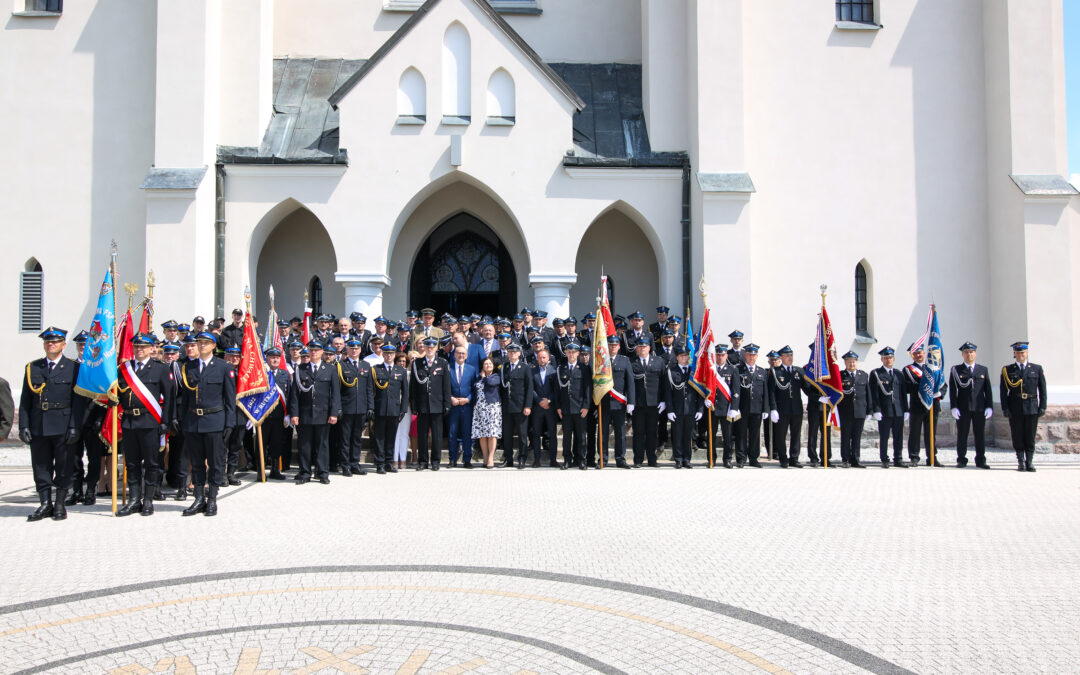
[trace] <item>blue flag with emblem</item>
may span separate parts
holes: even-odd
[[[82,354],[82,359],[75,387],[75,392],[103,403],[110,398],[116,400],[115,386],[118,378],[118,366],[114,336],[115,326],[115,292],[111,267],[107,271],[99,292],[96,310]]]
[[[686,328],[685,332],[686,338],[685,348],[690,358],[690,373],[696,372],[697,362],[697,351],[694,339],[694,333],[692,325],[692,321],[689,313],[687,313],[686,322]]]
[[[919,393],[920,399],[926,409],[931,409],[933,401],[943,389],[945,382],[945,369],[942,343],[935,304],[931,304],[926,333],[914,344],[923,346],[926,353],[926,361],[920,382]]]

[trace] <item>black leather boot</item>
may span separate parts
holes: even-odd
[[[181,485],[178,489],[175,496],[175,501],[186,501],[188,496],[187,487],[187,481],[188,480],[184,479]]]
[[[194,492],[195,500],[192,505],[182,511],[182,516],[192,516],[205,511],[207,507],[207,504],[204,495],[205,488],[201,485],[194,486]]]
[[[73,488],[67,496],[62,502],[65,506],[71,506],[75,505],[81,501],[83,497],[83,488],[82,481],[76,480],[73,483]]]
[[[31,514],[26,518],[30,522],[38,521],[52,516],[54,511],[51,499],[51,487],[38,491],[40,506]]]
[[[1018,462],[1018,466],[1017,471],[1022,472],[1026,471],[1026,464],[1025,453],[1022,451],[1017,451],[1016,454]]]
[[[141,485],[137,483],[133,484],[129,483],[128,488],[129,499],[128,503],[117,511],[116,516],[121,517],[128,516],[142,511]]]
[[[1025,466],[1025,470],[1028,472],[1035,472],[1036,470],[1033,465],[1033,461],[1034,451],[1025,451]]]
[[[57,489],[53,516],[52,519],[57,521],[66,519],[67,515],[66,506],[66,500],[67,490],[61,489]]]
[[[208,489],[209,491],[209,495],[206,501],[206,505],[204,515],[208,517],[216,516],[218,512],[217,503],[217,498],[219,487],[216,485],[210,485]]]

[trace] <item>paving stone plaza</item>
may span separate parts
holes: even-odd
[[[459,470],[332,478],[331,485],[251,482],[223,490],[218,518],[180,518],[181,502],[158,501],[154,517],[113,518],[107,502],[70,508],[67,521],[26,523],[34,498],[29,468],[0,468],[0,562],[6,574],[0,595],[0,671],[86,673],[431,673],[980,672],[1076,672],[1080,650],[1080,463],[1065,456],[1041,456],[1037,473],[1017,473],[1011,453],[991,452],[992,471],[946,468],[781,471],[771,461],[762,469],[677,471],[666,468],[625,471]]]

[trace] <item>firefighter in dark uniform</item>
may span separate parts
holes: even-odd
[[[636,342],[636,357],[631,360],[635,391],[635,411],[632,418],[633,438],[634,468],[640,468],[645,460],[651,468],[658,466],[657,457],[659,419],[666,409],[665,386],[668,380],[667,375],[668,361],[652,354],[652,335],[644,334]]]
[[[1011,435],[1018,462],[1018,471],[1035,472],[1033,460],[1038,419],[1045,413],[1047,405],[1047,393],[1045,377],[1041,366],[1028,361],[1028,341],[1019,341],[1012,344],[1014,362],[1003,367],[1000,380],[1000,390],[1002,410],[1009,421]]]
[[[781,468],[799,468],[803,465],[798,460],[801,448],[800,436],[803,413],[802,392],[805,380],[805,374],[801,368],[792,365],[793,350],[786,345],[778,351],[781,358],[781,364],[771,369],[768,385],[768,395],[771,420],[773,424],[773,445],[774,455],[778,458]]]
[[[137,512],[144,516],[153,515],[153,492],[158,485],[161,468],[159,464],[159,449],[164,444],[160,441],[168,431],[173,410],[174,382],[171,369],[168,365],[150,358],[154,341],[147,334],[139,333],[132,338],[134,358],[123,366],[137,381],[127,379],[122,374],[118,382],[119,397],[123,412],[121,420],[123,455],[125,460],[129,499],[127,505],[117,511],[117,516],[127,516]]]
[[[930,451],[930,413],[923,403],[920,394],[920,386],[924,369],[929,367],[925,360],[925,349],[921,346],[914,346],[908,349],[914,361],[903,369],[904,389],[909,398],[908,408],[909,414],[908,455],[912,466],[918,466],[920,458],[920,433],[927,450],[926,462],[929,467],[931,462]],[[941,412],[940,397],[947,392],[948,384],[942,384],[942,390],[936,393],[932,403],[935,429]],[[942,466],[939,462],[935,462],[935,466]]]
[[[695,422],[702,418],[703,400],[688,384],[694,375],[689,366],[689,355],[681,346],[676,349],[676,361],[666,368],[667,385],[664,389],[666,407],[666,415],[671,423],[674,468],[691,468],[692,438]]]
[[[739,385],[738,368],[727,362],[728,345],[724,344],[716,344],[715,349],[717,362],[716,369],[718,377],[726,387],[731,400],[718,389],[715,395],[715,403],[712,413],[713,427],[707,431],[715,437],[718,426],[721,433],[722,462],[725,468],[734,468],[732,463],[735,450],[735,440],[733,434],[733,425],[740,417],[739,407],[740,403],[739,396],[741,388]],[[714,404],[706,400],[704,404],[708,407]],[[717,449],[714,444],[714,454]]]
[[[589,413],[586,419],[585,448],[586,468],[596,468],[597,446],[596,448],[598,427],[597,420],[598,408],[594,401],[591,379],[593,375],[592,370],[592,348],[590,344],[579,343],[579,365],[589,368],[590,379],[588,400],[589,404]]]
[[[262,424],[264,447],[270,468],[268,478],[272,480],[285,480],[285,476],[281,471],[282,459],[289,451],[288,443],[292,436],[286,436],[286,408],[290,390],[291,378],[287,370],[281,367],[282,351],[274,346],[263,352],[269,369],[272,386],[276,386],[280,393],[277,403],[266,416]]]
[[[421,340],[425,355],[413,360],[409,393],[412,410],[417,414],[418,457],[417,470],[429,469],[437,471],[440,467],[444,426],[443,422],[451,406],[451,386],[449,366],[446,360],[437,355],[439,339],[435,337],[429,337]],[[430,446],[428,435],[430,431]]]
[[[828,426],[823,423],[823,415],[822,406],[828,402],[828,397],[808,378],[804,378],[804,391],[807,396],[806,408],[808,452],[808,457],[811,467],[824,466],[828,468],[835,468],[831,433]],[[817,449],[819,440],[821,444],[821,452],[819,456]],[[809,344],[812,354],[815,344]]]
[[[511,336],[506,345],[507,361],[501,366],[500,375],[502,388],[503,459],[498,466],[502,467],[515,466],[515,462],[523,469],[528,450],[528,425],[533,403],[533,382],[531,369],[521,357],[521,346]],[[514,434],[518,435],[519,447],[516,458],[514,451]]]
[[[837,406],[841,424],[841,447],[840,454],[843,468],[866,468],[860,461],[861,441],[864,424],[871,411],[870,402],[869,376],[866,372],[857,369],[858,355],[852,350],[843,355],[845,369],[841,371],[841,380],[843,397]]]
[[[190,459],[195,502],[181,513],[188,517],[202,512],[207,516],[215,516],[217,512],[217,497],[219,488],[225,484],[226,458],[224,440],[235,424],[236,371],[223,360],[213,356],[216,345],[216,337],[207,331],[197,334],[198,358],[181,365],[182,403],[177,411],[181,417],[181,430],[185,435],[184,445]]]
[[[563,460],[565,465],[574,466],[581,470],[586,470],[585,438],[592,393],[591,370],[578,362],[580,348],[576,343],[570,342],[563,346],[566,362],[558,368],[559,396],[563,437]]]
[[[882,366],[872,371],[869,376],[869,385],[873,417],[878,422],[880,460],[882,468],[889,468],[888,442],[891,435],[893,439],[893,466],[904,468],[908,466],[903,458],[903,424],[909,417],[907,397],[903,393],[903,375],[894,368],[895,352],[892,347],[887,346],[878,352],[881,358]]]
[[[324,344],[317,339],[312,339],[307,346],[310,358],[309,363],[303,363],[295,370],[287,408],[297,431],[299,459],[299,471],[294,479],[296,484],[301,485],[309,482],[312,477],[317,477],[321,484],[329,484],[329,433],[331,425],[337,425],[341,412],[340,384],[336,368],[333,364],[323,363]]]
[[[740,330],[734,330],[727,335],[731,341],[731,346],[728,350],[728,354],[727,361],[733,366],[737,368],[744,363],[744,354],[745,350],[741,346],[745,335]]]
[[[194,335],[190,334],[181,339],[181,354],[171,365],[174,381],[174,407],[170,431],[169,446],[170,451],[167,472],[170,483],[177,486],[175,501],[186,501],[190,476],[190,460],[185,444],[185,435],[181,430],[181,422],[184,414],[183,401],[182,367],[188,363],[192,363],[198,360],[198,349]]]
[[[235,423],[225,440],[226,450],[226,481],[228,485],[236,486],[242,483],[236,475],[247,429],[248,418],[241,406],[237,405],[235,409]],[[238,372],[242,353],[239,343],[228,345],[224,351],[224,359],[229,366]]]
[[[599,404],[603,424],[600,434],[600,449],[606,466],[608,454],[608,437],[613,429],[615,461],[618,468],[631,469],[630,465],[626,462],[625,455],[626,416],[634,413],[636,398],[632,368],[628,358],[618,352],[621,340],[617,333],[608,336],[607,342],[611,355],[611,368],[612,390],[604,394]],[[625,403],[614,395],[616,394],[625,399]]]
[[[652,334],[654,343],[658,343],[666,327],[666,322],[671,309],[665,306],[656,306],[657,321],[649,325],[649,330]]]
[[[395,440],[398,424],[409,411],[409,385],[406,371],[403,367],[395,365],[394,361],[397,354],[397,348],[392,344],[387,344],[382,347],[383,362],[371,366],[372,383],[374,388],[373,407],[373,434],[375,442],[374,456],[377,474],[398,473],[393,461]]]
[[[65,330],[49,327],[39,334],[44,346],[45,357],[26,364],[19,406],[19,439],[30,445],[33,474],[40,505],[29,517],[27,521],[37,521],[51,516],[54,520],[66,519],[65,499],[71,486],[72,448],[78,441],[87,399],[74,393],[78,375],[79,364],[63,355],[67,334]],[[54,507],[52,490],[56,491]]]
[[[341,417],[340,464],[342,475],[348,477],[353,474],[366,475],[366,471],[360,465],[362,457],[362,434],[374,405],[374,389],[370,371],[371,363],[361,360],[362,342],[359,338],[350,338],[345,344],[347,353],[335,364],[341,388],[342,413]]]
[[[736,441],[736,465],[741,468],[747,461],[751,467],[761,468],[760,458],[761,424],[769,416],[767,391],[769,370],[756,366],[759,347],[751,342],[742,351],[744,362],[738,366],[739,402],[739,409],[741,416],[734,425],[734,433]]]
[[[970,342],[965,342],[960,348],[964,362],[953,366],[950,372],[950,407],[957,426],[957,468],[963,468],[968,464],[967,455],[967,442],[969,431],[974,431],[975,455],[975,464],[978,468],[989,469],[985,456],[985,424],[993,415],[993,389],[987,367],[975,363],[977,346]]]
[[[99,417],[97,429],[87,433],[89,419],[97,417],[94,407],[104,411],[104,407],[91,403],[86,406],[85,420],[81,427],[80,440],[70,447],[72,466],[72,488],[65,500],[65,506],[71,506],[85,500],[83,489],[93,497],[100,474],[101,459],[102,454],[98,448],[101,442],[95,443],[90,438],[96,440],[101,428]],[[12,401],[10,410],[0,410],[0,439],[6,438],[14,419],[14,409]],[[83,330],[72,339],[76,346],[76,362],[81,364],[84,347],[88,337],[88,332]],[[7,388],[7,402],[11,402],[9,385],[0,378],[0,388]],[[85,472],[82,462],[84,450],[87,456],[87,464]],[[0,405],[5,403],[4,393],[0,391]],[[92,498],[91,505],[97,500]]]

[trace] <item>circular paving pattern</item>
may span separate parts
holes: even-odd
[[[5,670],[21,672],[164,672],[291,673],[340,672],[448,673],[797,672],[904,672],[899,667],[854,647],[802,627],[717,602],[666,591],[588,577],[501,568],[434,566],[341,566],[236,572],[143,583],[0,607],[0,653],[5,654]]]

